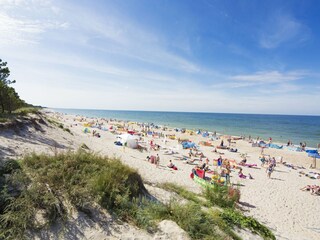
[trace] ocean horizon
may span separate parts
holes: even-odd
[[[108,110],[86,109],[48,108],[61,113],[86,116],[87,117],[92,117],[109,118],[139,122],[144,122],[153,123],[159,125],[163,125],[174,128],[186,128],[195,130],[199,129],[213,132],[215,131],[222,134],[244,136],[248,137],[249,135],[253,138],[259,137],[265,139],[272,138],[274,142],[286,144],[290,140],[293,144],[298,145],[302,142],[307,142],[307,147],[316,148],[320,141],[320,116],[310,115],[292,115],[270,114],[234,113],[189,112],[157,111],[127,110]]]

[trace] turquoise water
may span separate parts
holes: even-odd
[[[211,131],[216,131],[223,134],[251,136],[255,138],[258,136],[267,139],[272,136],[273,141],[285,143],[290,139],[295,144],[302,142],[306,142],[308,147],[316,147],[320,140],[320,116],[303,116],[281,115],[244,114],[209,113],[170,112],[133,111],[107,110],[64,109],[53,109],[56,111],[63,113],[79,115],[90,117],[96,117],[113,118],[132,121],[153,123],[161,125],[166,125],[170,127],[176,127],[192,129],[201,129]]]

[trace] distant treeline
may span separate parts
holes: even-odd
[[[7,62],[3,62],[0,58],[0,113],[11,113],[17,109],[22,107],[31,106],[27,104],[26,103],[26,102],[21,99],[20,98],[18,94],[12,86],[16,81],[14,80],[9,80],[10,72],[9,68],[7,66]]]

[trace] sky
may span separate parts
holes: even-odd
[[[93,109],[207,112],[293,114],[320,115],[320,2],[316,0],[297,1],[291,0],[274,1],[184,0],[86,0],[0,0],[0,59],[7,62],[11,72],[11,78],[16,80],[15,88],[23,99],[32,104],[56,108],[70,108]]]

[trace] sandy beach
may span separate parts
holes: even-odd
[[[221,154],[213,152],[213,146],[200,146],[200,151],[209,159],[210,169],[218,168],[213,163],[213,159],[217,159],[220,155],[224,158],[232,159],[239,163],[242,159],[241,154],[247,154],[247,163],[258,165],[254,168],[242,167],[244,175],[252,174],[253,179],[245,179],[239,178],[236,170],[231,170],[231,183],[239,185],[241,193],[240,205],[248,216],[252,216],[271,229],[278,239],[320,239],[320,221],[318,217],[320,210],[320,198],[300,189],[307,185],[319,185],[319,179],[311,179],[298,172],[302,171],[306,173],[320,171],[309,168],[312,161],[305,152],[296,152],[283,149],[265,149],[264,154],[277,158],[281,156],[284,162],[293,164],[299,168],[294,169],[278,163],[270,179],[268,179],[265,167],[261,167],[260,157],[261,149],[244,140],[237,140],[232,142],[232,147],[238,149],[238,153],[233,153],[226,150],[217,149]],[[188,155],[189,150],[185,149],[178,142],[177,138],[188,139],[197,144],[202,141],[209,141],[200,135],[191,135],[187,133],[176,132],[172,129],[162,130],[154,128],[154,132],[161,132],[165,135],[175,135],[177,139],[173,140],[168,138],[161,138],[149,136],[143,137],[141,141],[147,146],[151,141],[161,146],[158,152],[147,147],[147,151],[139,151],[128,147],[118,146],[114,144],[117,135],[109,131],[110,126],[121,125],[125,122],[106,121],[102,119],[84,118],[77,116],[47,112],[47,118],[61,123],[70,129],[72,135],[67,132],[48,128],[43,133],[31,139],[32,131],[26,133],[25,137],[18,137],[6,132],[0,133],[1,153],[2,157],[14,158],[33,151],[51,153],[56,149],[60,151],[69,149],[75,150],[85,143],[92,150],[104,155],[117,156],[125,163],[138,170],[145,181],[154,186],[159,183],[172,182],[183,186],[192,191],[197,193],[201,192],[201,187],[190,178],[191,169],[195,166],[185,163],[180,159]],[[98,122],[103,124],[107,131],[87,127],[92,132],[84,134],[84,123]],[[146,160],[147,156],[157,154],[160,158],[160,166],[157,167]],[[129,124],[128,129],[138,132],[142,129],[136,124]],[[171,159],[178,170],[171,169],[166,166]],[[100,133],[100,138],[92,136],[93,129]],[[220,139],[211,142],[215,146],[220,145]],[[169,149],[174,149],[177,154],[167,154]],[[44,137],[50,137],[51,141]]]

